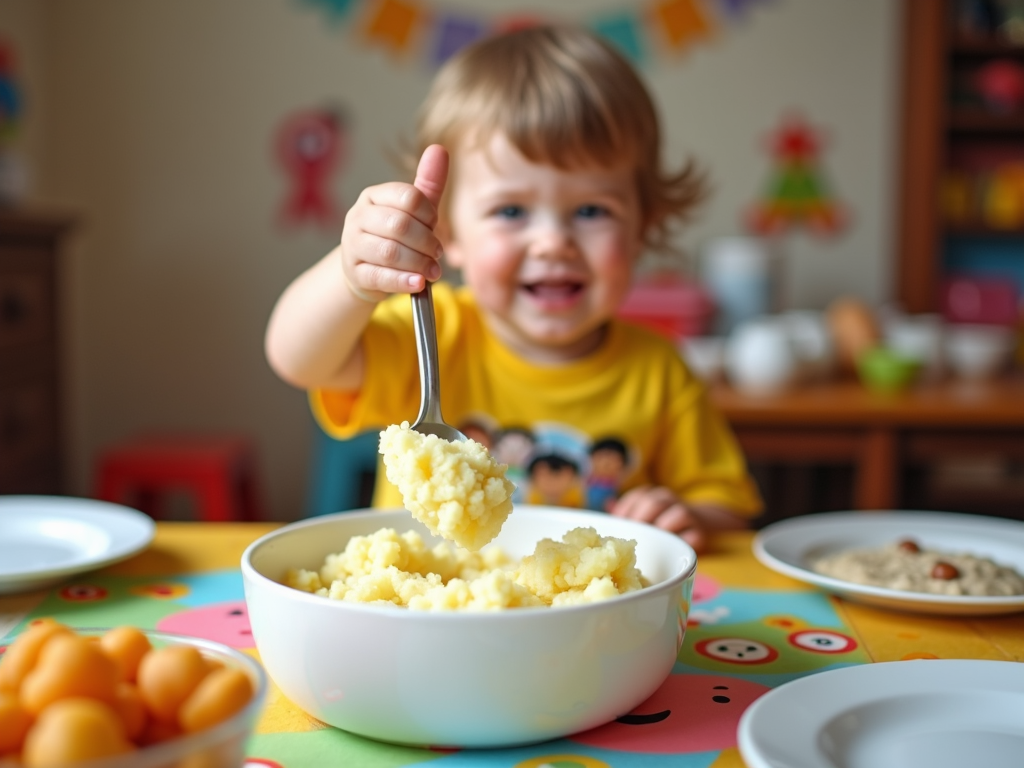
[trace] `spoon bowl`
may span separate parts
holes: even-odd
[[[444,422],[441,411],[440,399],[436,325],[432,296],[431,283],[427,282],[423,290],[411,295],[414,327],[416,339],[421,387],[421,404],[419,413],[411,428],[424,435],[433,435],[450,442],[464,442],[469,439],[465,434]]]

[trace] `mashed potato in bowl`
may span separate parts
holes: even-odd
[[[636,566],[635,540],[600,536],[592,526],[570,529],[560,541],[541,539],[533,553],[516,562],[495,546],[478,553],[451,547],[444,542],[429,548],[417,531],[398,532],[386,527],[366,536],[352,536],[343,552],[328,555],[318,570],[292,569],[286,574],[286,584],[294,588],[338,600],[400,606],[416,610],[490,610],[582,604],[603,600],[644,587],[643,578]]]

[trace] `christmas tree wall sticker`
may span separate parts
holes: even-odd
[[[846,224],[846,216],[842,206],[832,198],[820,167],[819,153],[822,142],[821,135],[797,114],[785,118],[769,142],[769,148],[775,160],[766,194],[749,213],[747,223],[749,229],[757,234],[768,235],[778,234],[791,229],[803,228],[817,235],[828,236],[837,234]]]

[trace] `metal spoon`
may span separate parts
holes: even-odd
[[[445,423],[441,414],[436,327],[432,296],[431,285],[428,281],[423,291],[411,294],[414,327],[416,339],[421,387],[421,404],[419,414],[411,428],[425,435],[434,435],[451,442],[463,442],[469,439],[462,432]]]

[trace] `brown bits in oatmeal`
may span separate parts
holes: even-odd
[[[937,561],[930,572],[931,578],[948,581],[958,578],[960,574],[959,570],[952,564],[944,561]]]

